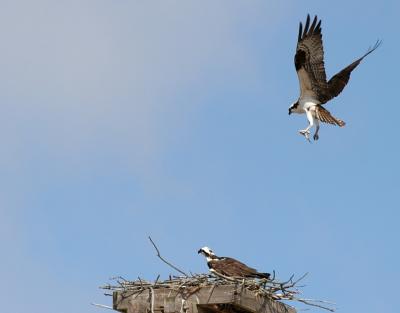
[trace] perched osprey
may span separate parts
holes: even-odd
[[[333,98],[339,95],[349,81],[351,72],[357,67],[364,58],[376,49],[382,43],[379,40],[361,57],[343,69],[327,82],[324,64],[324,55],[321,30],[321,21],[315,16],[310,26],[310,17],[308,14],[304,29],[300,21],[297,46],[294,61],[300,85],[300,97],[289,109],[289,116],[291,113],[306,114],[309,124],[307,128],[298,132],[303,135],[309,140],[310,128],[316,125],[314,140],[318,140],[319,122],[323,122],[328,123],[342,127],[346,124],[343,121],[332,116],[329,111],[322,106]]]
[[[197,251],[202,254],[206,257],[208,266],[211,272],[232,278],[263,278],[268,279],[271,275],[268,273],[259,273],[255,268],[251,268],[237,260],[227,257],[219,257],[215,255],[211,249],[207,247],[203,247]]]

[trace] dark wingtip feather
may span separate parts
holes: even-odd
[[[316,34],[317,33],[321,33],[321,21],[320,19],[315,29]]]
[[[375,42],[374,46],[368,48],[367,52],[361,57],[360,61],[365,57],[377,49],[382,44],[382,40],[379,40],[379,39]]]
[[[316,14],[314,17],[311,26],[310,25],[311,19],[310,14],[307,14],[307,17],[306,22],[304,26],[304,31],[302,27],[303,26],[302,23],[300,23],[298,40],[300,41],[300,40],[304,38],[308,35],[317,34],[321,33],[321,20],[318,20],[318,16]]]
[[[317,15],[315,15],[314,19],[310,28],[309,32],[311,35],[314,31],[315,27],[317,23]]]
[[[298,41],[298,43],[301,39],[302,35],[302,23],[300,22],[299,26]]]
[[[382,42],[382,40],[378,39],[374,45],[371,50],[371,52],[377,49],[377,48],[381,46]]]
[[[304,38],[308,32],[310,21],[310,15],[308,14],[307,16],[306,23],[304,28],[303,37]]]

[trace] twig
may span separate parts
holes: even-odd
[[[306,277],[309,273],[307,272],[304,274],[298,279],[292,284],[295,285],[300,281]]]
[[[335,312],[335,309],[320,305],[315,303],[309,302],[305,300],[301,299],[294,299],[297,301],[304,303],[304,304],[312,306],[321,308],[327,310],[331,312]]]
[[[206,304],[208,304],[210,300],[216,286],[216,284],[213,284],[213,285],[209,293],[209,296],[206,302]]]
[[[158,247],[155,244],[150,236],[148,236],[148,237],[150,241],[154,247],[157,253],[157,256],[165,263],[180,273],[186,276],[186,277],[190,277],[187,274],[172,264],[164,259],[160,254]]]
[[[309,302],[322,303],[323,303],[331,305],[336,305],[336,303],[329,301],[323,300],[311,299],[310,299],[301,298],[297,300],[301,300]]]
[[[156,286],[157,283],[160,277],[160,275],[158,275],[153,285]]]
[[[140,277],[138,275],[138,279],[140,282],[140,287],[143,288],[143,283]]]
[[[93,305],[97,307],[108,309],[114,310],[113,309],[113,308],[109,306],[95,303],[90,303]]]
[[[152,287],[149,288],[149,289],[151,296],[151,307],[150,309],[151,313],[154,313],[154,291]]]
[[[229,281],[236,282],[237,282],[237,279],[233,278],[234,277],[229,277],[215,271],[211,271],[212,275],[213,273],[214,275]]]
[[[273,270],[273,274],[271,279],[269,280],[273,280],[271,281],[275,280],[275,273],[276,275],[275,270]]]

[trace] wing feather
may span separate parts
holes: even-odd
[[[364,58],[375,50],[380,46],[381,42],[378,40],[372,48],[369,48],[367,52],[363,56],[356,60],[336,74],[328,81],[328,91],[325,98],[323,99],[322,103],[324,103],[339,95],[347,84],[350,78],[351,73],[361,62]]]
[[[302,35],[302,24],[300,21],[299,26],[298,41],[298,43],[301,39]]]
[[[227,257],[224,257],[223,260],[219,261],[212,261],[212,265],[213,269],[222,274],[226,276],[235,277],[251,277],[257,275],[258,273],[256,269],[249,267],[241,262],[235,259]]]
[[[308,29],[310,22],[310,15],[308,15],[306,21],[306,23],[304,29],[303,38],[307,35]]]
[[[321,20],[318,21],[318,17],[316,15],[310,27],[310,15],[308,15],[303,31],[302,29],[302,23],[300,23],[298,40],[295,57],[295,65],[299,80],[301,92],[301,96],[307,95],[307,94],[318,98],[320,93],[323,92],[327,85],[324,63],[324,54],[321,29]]]

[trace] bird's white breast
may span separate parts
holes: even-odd
[[[301,114],[305,113],[306,111],[307,110],[318,105],[318,101],[317,101],[311,97],[303,97],[299,100],[299,104],[297,107],[294,111],[295,112]]]

